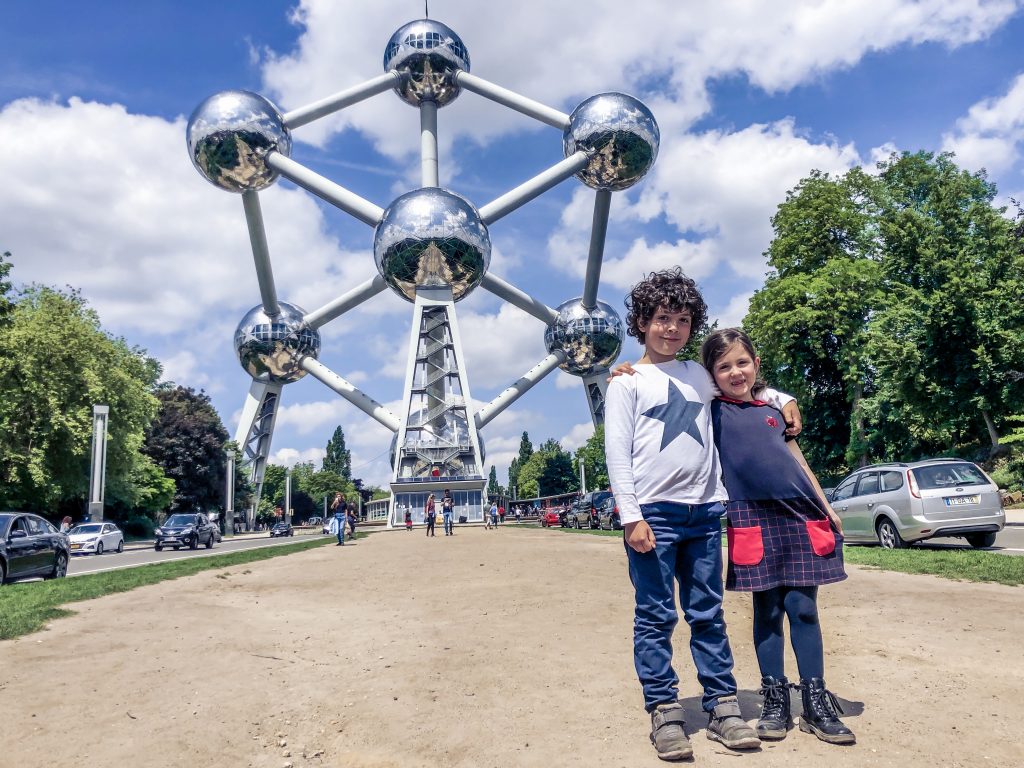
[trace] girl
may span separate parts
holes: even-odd
[[[433,493],[430,493],[426,502],[425,516],[427,527],[426,532],[426,536],[430,537],[435,536],[435,522],[436,518],[435,497]]]
[[[754,642],[762,679],[763,706],[756,730],[761,739],[783,739],[791,725],[789,686],[783,667],[783,619],[788,616],[791,641],[798,663],[803,711],[799,728],[831,744],[854,744],[856,735],[837,718],[842,712],[835,697],[825,688],[823,649],[816,602],[817,586],[846,579],[842,557],[841,521],[831,508],[795,441],[786,437],[782,416],[757,398],[766,385],[757,378],[760,361],[748,336],[738,329],[722,329],[709,335],[701,348],[702,361],[723,394],[712,403],[713,430],[730,501],[727,506],[728,563],[726,589],[753,592]]]
[[[411,510],[406,509],[404,516],[405,527],[407,531],[412,531],[412,519]]]

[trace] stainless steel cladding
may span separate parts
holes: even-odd
[[[252,308],[244,317],[235,331],[234,340],[235,351],[241,365],[255,380],[279,383],[295,382],[307,374],[300,366],[301,358],[306,356],[318,358],[321,342],[319,332],[311,328],[303,322],[304,311],[298,307],[284,302],[279,302],[281,313],[273,317],[268,316],[261,305]]]
[[[594,189],[623,190],[640,181],[655,162],[660,144],[660,131],[652,113],[643,103],[631,96],[620,93],[604,93],[586,99],[570,114],[570,125],[563,135],[563,150],[566,158],[582,149],[591,155],[589,164],[575,176]]]
[[[584,308],[579,299],[573,299],[558,306],[558,319],[546,328],[544,338],[548,353],[560,351],[565,353],[566,359],[559,367],[573,375],[584,376],[609,367],[618,357],[624,338],[624,329],[621,319],[612,307],[600,300],[591,311]]]
[[[452,102],[461,92],[455,80],[455,73],[459,70],[470,71],[470,61],[468,52],[458,35],[447,26],[435,20],[423,19],[406,24],[393,34],[386,47],[384,57],[384,71],[397,70],[402,76],[402,82],[395,92],[405,101],[415,107],[426,101],[433,102],[440,107]]]

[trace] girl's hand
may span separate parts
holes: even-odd
[[[795,437],[799,435],[802,430],[802,423],[800,411],[795,400],[784,405],[782,413],[787,427],[785,434],[791,437]]]
[[[627,523],[624,527],[624,535],[626,543],[633,549],[639,553],[645,553],[654,549],[655,543],[655,538],[653,532],[648,524],[643,520],[631,523]]]
[[[826,510],[829,518],[833,525],[841,535],[843,532],[843,526],[840,518],[830,505],[826,505]]]
[[[611,371],[611,373],[607,380],[609,382],[615,377],[621,375],[635,375],[635,370],[629,362],[624,362]]]

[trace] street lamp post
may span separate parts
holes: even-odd
[[[292,470],[288,469],[286,472],[285,483],[285,504],[283,514],[283,522],[290,522],[291,505],[291,488]]]
[[[225,499],[223,522],[223,535],[226,537],[234,535],[234,513],[235,467],[236,455],[233,450],[229,449],[225,451],[226,463],[226,476]]]
[[[88,509],[89,520],[94,521],[103,521],[105,488],[105,479],[107,444],[107,431],[109,416],[109,405],[93,405],[93,427],[92,456],[90,478],[90,491]]]

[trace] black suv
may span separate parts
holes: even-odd
[[[190,549],[197,549],[200,544],[204,544],[208,549],[213,547],[214,541],[214,526],[205,514],[199,513],[180,513],[171,515],[163,525],[155,530],[155,551],[161,551],[164,546],[170,546],[177,550],[187,545]]]
[[[577,529],[589,528],[594,529],[599,528],[598,509],[603,501],[612,496],[611,491],[594,491],[583,495],[573,503],[568,516],[568,525]]]

